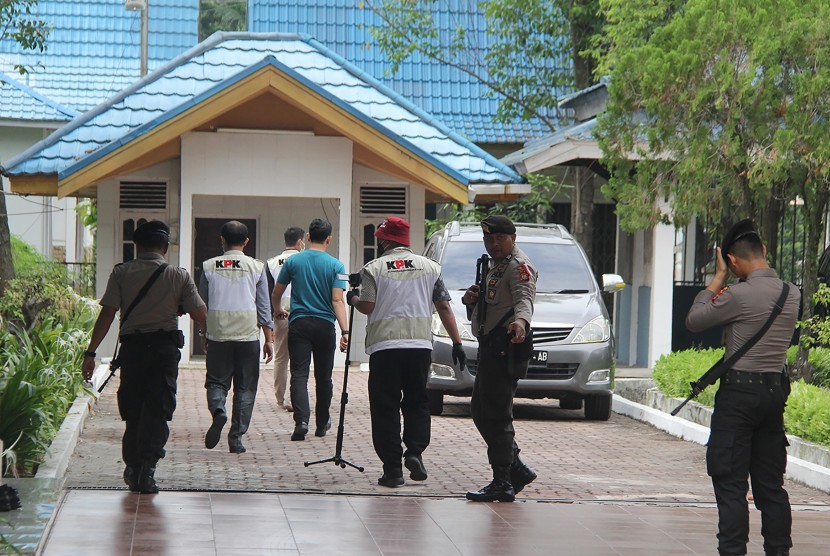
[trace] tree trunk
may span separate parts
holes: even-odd
[[[761,227],[764,243],[767,248],[767,258],[771,267],[777,268],[777,262],[779,259],[779,226],[783,205],[782,201],[774,193],[768,199],[761,218]]]
[[[12,257],[10,232],[2,177],[0,177],[0,297],[2,297],[8,281],[13,279],[15,275]]]
[[[575,167],[575,184],[573,191],[571,210],[571,232],[584,249],[593,268],[593,211],[594,189],[594,173],[585,168]]]
[[[817,268],[817,254],[821,247],[820,243],[823,218],[827,208],[829,196],[827,192],[817,192],[814,202],[803,204],[805,226],[807,227],[807,234],[803,266],[802,289],[802,313],[801,320],[807,320],[813,316],[814,310],[813,296],[818,289],[818,280],[816,274]],[[809,351],[805,347],[803,342],[799,342],[799,349],[794,371],[792,375],[794,379],[803,378],[806,383],[812,383],[812,368],[808,361]]]

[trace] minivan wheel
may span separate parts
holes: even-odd
[[[580,410],[583,406],[583,402],[581,398],[574,396],[567,396],[560,399],[559,404],[560,409],[574,410]]]
[[[429,409],[430,415],[437,416],[441,415],[443,411],[443,393],[439,391],[433,390],[428,390],[429,404]]]
[[[586,419],[591,420],[599,420],[604,421],[610,419],[612,396],[596,395],[590,395],[585,397],[585,403],[584,410]]]

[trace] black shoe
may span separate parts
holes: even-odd
[[[391,476],[384,473],[378,480],[378,485],[386,487],[393,488],[401,486],[405,484],[404,478],[401,476]]]
[[[327,432],[331,427],[332,423],[330,417],[323,427],[317,427],[314,434],[318,437],[322,437],[326,436]]]
[[[537,478],[537,474],[516,456],[513,463],[510,468],[510,481],[513,486],[515,495],[519,493],[529,484]]]
[[[129,466],[126,466],[123,474],[123,478],[125,483],[130,491],[134,492],[138,492],[138,487],[137,483],[139,468],[127,465]]]
[[[227,416],[225,412],[221,410],[217,410],[214,414],[212,423],[205,436],[205,447],[209,449],[213,448],[218,444],[221,434],[223,428],[227,422]]]
[[[513,502],[515,499],[515,493],[513,487],[509,482],[501,480],[494,480],[479,491],[475,492],[467,492],[466,495],[467,500],[478,502],[491,502],[495,501],[506,502]]]
[[[229,446],[229,452],[235,454],[239,454],[244,453],[246,452],[246,448],[240,443],[232,445]]]
[[[304,441],[306,435],[308,431],[308,426],[306,422],[301,422],[296,424],[293,432],[291,436],[291,441]]]
[[[150,494],[158,493],[159,489],[154,479],[155,467],[142,466],[139,472],[139,475],[137,483],[137,489],[139,493]]]
[[[410,471],[410,479],[417,481],[423,481],[427,479],[427,472],[423,464],[422,457],[419,455],[410,455],[405,458],[404,463],[405,467]]]

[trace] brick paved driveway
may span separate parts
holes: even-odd
[[[445,415],[432,419],[432,442],[424,457],[430,478],[424,483],[407,482],[407,486],[392,490],[375,484],[382,471],[371,445],[367,390],[368,373],[352,370],[349,374],[349,403],[347,408],[343,458],[365,467],[365,473],[329,463],[304,467],[303,462],[327,458],[335,453],[336,426],[343,372],[335,370],[334,428],[322,439],[309,434],[304,442],[289,441],[293,425],[291,414],[276,408],[271,370],[264,368],[251,428],[244,441],[249,452],[241,455],[229,454],[224,437],[215,450],[204,449],[203,436],[209,421],[203,386],[204,368],[192,367],[180,371],[178,405],[172,424],[167,457],[159,463],[156,476],[162,489],[229,490],[460,497],[469,489],[485,485],[490,479],[484,445],[470,418],[468,399],[445,398]],[[541,500],[550,499],[679,502],[713,502],[711,485],[705,471],[704,448],[615,413],[608,422],[585,421],[581,411],[559,410],[554,400],[519,400],[515,406],[517,441],[523,449],[523,457],[540,475],[518,498]],[[72,488],[104,487],[123,488],[120,437],[123,431],[115,403],[117,379],[113,379],[89,419],[70,463],[65,487]],[[827,494],[790,482],[787,486],[793,504],[827,504]]]

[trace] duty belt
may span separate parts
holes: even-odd
[[[751,372],[735,370],[729,370],[720,379],[722,384],[750,384],[773,385],[781,385],[782,377],[782,372]]]

